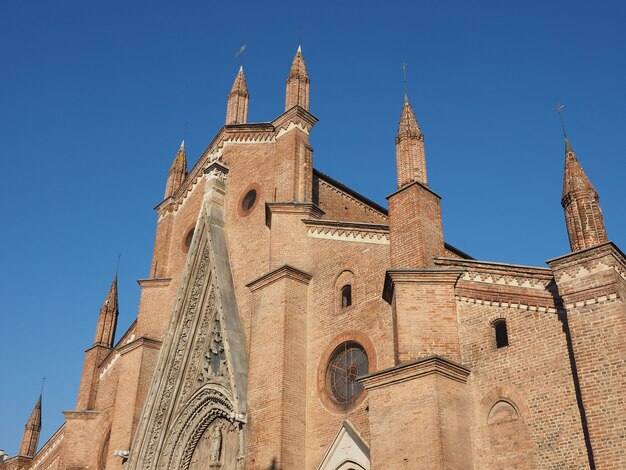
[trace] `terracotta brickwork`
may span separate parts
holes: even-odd
[[[202,468],[277,470],[330,468],[385,469],[626,469],[626,423],[624,375],[626,356],[626,258],[607,238],[596,193],[567,142],[563,205],[573,253],[548,261],[549,269],[478,261],[444,242],[440,197],[427,185],[425,140],[407,97],[403,105],[396,143],[397,188],[389,188],[388,210],[313,168],[313,149],[308,139],[317,120],[311,113],[310,80],[302,53],[298,49],[287,78],[284,113],[267,123],[247,123],[249,100],[243,69],[237,74],[227,101],[225,123],[190,170],[182,144],[163,183],[166,197],[157,206],[153,257],[147,278],[139,280],[141,295],[136,321],[116,340],[117,285],[115,280],[99,313],[94,311],[95,342],[88,338],[76,409],[65,412],[66,422],[36,453],[42,407],[36,408],[26,428],[20,455],[0,463],[0,469],[47,469]]]

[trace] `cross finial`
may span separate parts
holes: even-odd
[[[247,45],[244,41],[239,49],[235,52],[234,56],[237,57],[238,57],[244,53],[247,47]]]
[[[119,267],[121,257],[121,253],[119,253],[118,256],[116,267],[116,271],[115,275],[116,279],[118,277]],[[184,146],[184,142],[183,140],[183,144]],[[181,148],[183,148],[182,146]]]
[[[404,91],[405,97],[407,94],[407,69],[408,65],[407,63],[403,63],[401,64],[401,68],[403,71],[403,81]]]
[[[45,375],[42,379],[42,383],[40,393],[41,395],[43,392],[43,391],[45,383],[46,378]]]
[[[565,105],[557,102],[556,106],[555,107],[554,112],[558,113],[560,118],[560,121],[563,133],[565,138],[567,138],[565,127],[564,123],[563,112]]]

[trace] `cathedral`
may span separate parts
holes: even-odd
[[[0,461],[1,470],[107,470],[176,469],[251,470],[626,469],[626,256],[607,238],[598,195],[566,137],[562,204],[572,252],[549,260],[545,268],[477,260],[444,241],[439,190],[428,185],[424,137],[407,96],[402,104],[396,142],[397,187],[390,189],[385,208],[314,168],[309,136],[318,119],[310,113],[310,80],[299,48],[287,77],[284,113],[268,122],[247,122],[249,99],[244,71],[240,68],[228,97],[225,123],[190,170],[183,143],[175,156],[165,184],[164,199],[158,204],[154,250],[148,278],[139,280],[141,295],[138,314],[129,329],[116,336],[118,312],[117,277],[113,281],[98,315],[94,312],[95,339],[86,353],[74,410],[64,411],[65,422],[46,443],[40,443],[41,396],[27,422],[18,456]]]

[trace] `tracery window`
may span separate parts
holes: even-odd
[[[357,399],[363,391],[363,387],[357,380],[357,378],[368,373],[369,362],[367,354],[364,348],[358,343],[352,341],[348,341],[341,344],[334,350],[330,358],[326,371],[326,384],[328,392],[333,401],[344,408],[349,408]]]

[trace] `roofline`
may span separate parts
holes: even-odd
[[[449,261],[455,263],[462,262],[470,264],[481,264],[498,267],[508,268],[523,269],[538,270],[546,272],[552,272],[551,268],[547,267],[536,266],[515,264],[510,263],[496,262],[482,260],[470,259],[461,260],[452,258],[440,257],[436,257],[435,260]]]
[[[446,242],[444,242],[444,248],[450,251],[459,256],[464,260],[473,261],[475,261],[475,258],[461,250],[453,246]]]
[[[342,183],[314,168],[313,171],[313,175],[324,180],[328,183],[336,187],[342,191],[348,194],[363,203],[380,212],[386,216],[388,216],[388,210],[382,206],[352,189]]]

